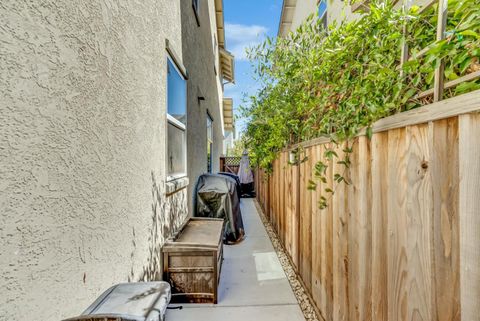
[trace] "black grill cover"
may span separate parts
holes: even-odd
[[[238,194],[239,198],[241,198],[241,186],[239,178],[237,175],[229,172],[218,172],[218,174],[223,176],[227,176],[234,179],[236,182],[236,187]]]
[[[232,178],[223,175],[209,174],[203,174],[198,179],[195,192],[195,216],[200,217],[222,218],[225,220],[224,243],[231,244],[236,243],[242,240],[244,236],[244,228],[241,214],[240,205],[236,181]]]

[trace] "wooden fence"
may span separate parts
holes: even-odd
[[[374,125],[372,140],[362,135],[352,141],[351,166],[345,173],[351,184],[339,184],[330,199],[321,183],[314,192],[307,190],[315,162],[326,159],[322,155],[327,148],[334,148],[342,159],[342,146],[331,146],[327,139],[320,138],[301,145],[306,160],[298,165],[288,165],[290,150],[283,151],[273,165],[273,173],[268,177],[261,171],[257,172],[256,188],[258,201],[279,235],[299,275],[324,320],[396,320],[451,320],[480,321],[480,113],[480,90],[383,119]],[[331,187],[334,173],[343,172],[344,166],[331,160],[327,172],[327,184]],[[318,201],[323,194],[328,200],[328,208],[319,210]]]
[[[223,156],[221,157],[220,158],[220,171],[222,172],[226,172],[236,174],[238,173],[241,157],[239,156]]]

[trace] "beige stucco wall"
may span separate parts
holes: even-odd
[[[296,30],[309,16],[316,13],[318,8],[317,4],[317,0],[297,0],[292,20],[292,23],[290,29],[292,31]]]
[[[351,7],[348,1],[333,0],[328,2],[327,17],[327,22],[331,24],[335,21],[340,24],[342,21],[350,21],[359,17],[358,13],[352,13]]]
[[[336,21],[339,23],[342,21],[350,21],[357,18],[359,14],[352,13],[351,8],[348,1],[334,0],[326,0],[327,4],[327,21],[329,25]],[[318,0],[297,0],[295,7],[291,25],[290,27],[290,31],[294,31],[311,15],[317,13],[318,9]]]
[[[190,183],[188,190],[190,209],[192,209],[193,200],[193,193],[198,176],[207,172],[207,132],[206,128],[207,116],[207,110],[213,119],[213,135],[212,172],[219,172],[219,158],[223,148],[222,120],[220,99],[221,87],[219,90],[219,70],[215,73],[214,43],[213,37],[216,33],[216,26],[214,12],[214,0],[200,2],[199,15],[200,26],[197,23],[191,1],[182,1],[182,23],[183,57],[188,74],[187,93],[188,98],[187,119],[188,155],[187,170]],[[205,97],[203,101],[198,100],[198,96]]]
[[[165,37],[169,39],[176,51],[182,54],[180,0],[105,1],[55,0],[36,1],[4,0],[0,3],[0,92],[2,99],[0,105],[0,271],[1,275],[0,320],[57,320],[78,314],[104,290],[115,283],[159,277],[159,252],[162,241],[187,215],[185,189],[167,199],[165,195],[165,136],[166,68]]]

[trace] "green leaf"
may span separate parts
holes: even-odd
[[[459,84],[455,89],[455,93],[457,94],[461,94],[475,90],[480,89],[480,83],[477,83],[473,81],[469,82],[467,82]]]
[[[472,36],[476,38],[476,39],[480,39],[480,35],[476,32],[472,30],[465,30],[458,33],[459,34],[465,36]]]
[[[333,157],[337,157],[338,159],[338,154],[332,149],[327,149],[324,153],[324,157],[330,160],[334,159],[333,158]]]
[[[317,186],[317,185],[313,180],[309,180],[308,183],[307,189],[310,190],[316,190]]]
[[[371,139],[373,135],[373,131],[371,126],[368,126],[366,129],[366,135],[369,140],[371,140]]]

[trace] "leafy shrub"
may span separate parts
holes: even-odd
[[[441,58],[445,61],[445,75],[447,80],[455,79],[473,71],[480,70],[480,0],[449,0],[449,16],[446,40],[435,41],[437,18],[435,6],[420,13],[416,6],[407,13],[394,9],[392,4],[381,1],[371,3],[368,12],[364,12],[357,20],[332,25],[326,30],[318,19],[312,17],[285,38],[269,39],[247,53],[252,62],[260,89],[249,101],[249,106],[242,106],[243,116],[247,118],[245,137],[252,163],[269,171],[279,151],[288,146],[320,136],[328,136],[334,144],[348,140],[358,134],[361,129],[366,128],[367,135],[371,135],[371,125],[381,118],[420,106],[424,102],[414,99],[417,94],[432,87],[434,71]],[[446,97],[480,88],[479,80],[459,85],[452,91],[446,93]],[[413,58],[400,67],[401,49],[404,41],[408,44]],[[324,180],[325,162],[317,164],[321,170],[314,175],[317,179]],[[420,59],[415,56],[419,51],[428,46],[428,50]],[[344,159],[337,162],[349,167],[348,151]],[[336,183],[346,181],[340,173],[336,173]],[[325,159],[329,160],[337,155],[325,155]],[[404,26],[408,26],[407,33],[403,33]],[[308,187],[315,188],[313,180]],[[335,190],[331,187],[326,187],[331,193]],[[327,206],[325,201],[320,206]]]

